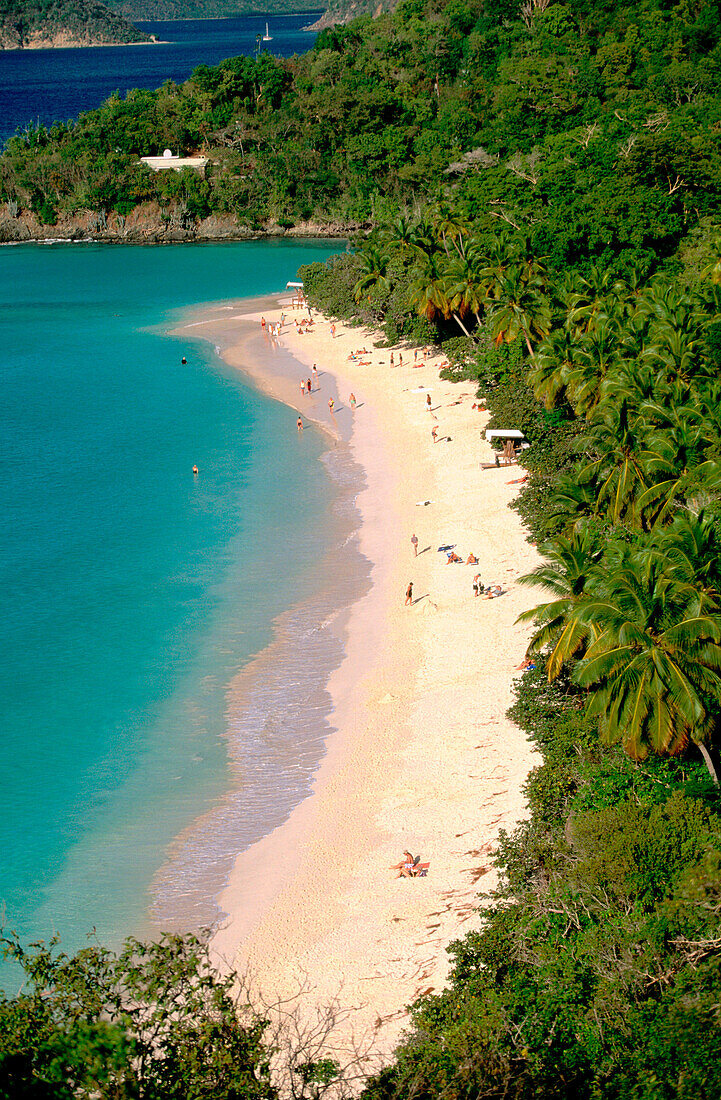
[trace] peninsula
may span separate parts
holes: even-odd
[[[52,0],[48,3],[42,3],[37,0],[5,0],[0,6],[0,49],[7,50],[151,43],[153,38],[139,30],[126,19],[95,0]]]

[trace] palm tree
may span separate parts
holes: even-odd
[[[450,314],[450,307],[445,292],[446,276],[438,254],[419,254],[412,271],[408,294],[411,307],[415,309],[419,315],[431,320],[440,315],[447,318]]]
[[[683,750],[691,738],[700,748],[714,781],[718,783],[712,732],[721,697],[721,619],[718,604],[703,614],[697,614],[690,585],[675,578],[673,570],[657,551],[627,551],[623,560],[605,574],[605,593],[586,602],[581,615],[594,636],[574,673],[575,682],[590,691],[589,713],[598,716],[602,735],[610,743],[621,742],[630,756],[641,760],[650,752],[676,754]]]
[[[600,316],[607,316],[617,308],[625,286],[619,281],[614,279],[610,271],[597,267],[593,267],[586,278],[581,277],[577,279],[575,290],[569,297],[567,304],[567,325],[577,332],[587,332],[593,328],[595,323]]]
[[[531,640],[529,650],[540,651],[550,644],[552,648],[547,661],[547,670],[549,682],[558,676],[564,662],[575,656],[584,645],[591,629],[580,613],[584,602],[600,579],[598,572],[602,551],[596,538],[586,525],[581,531],[574,531],[568,536],[559,536],[542,547],[541,551],[548,560],[529,574],[519,577],[519,584],[548,589],[556,598],[524,612],[518,618],[518,622],[534,622],[538,627]]]
[[[529,372],[529,380],[534,390],[537,400],[542,401],[547,409],[553,408],[565,388],[569,372],[572,367],[577,340],[566,327],[553,330],[538,344],[533,365]]]
[[[479,276],[478,267],[471,255],[451,259],[446,268],[445,294],[454,317],[462,329],[468,334],[461,319],[467,317],[470,312],[476,318],[476,326],[480,326],[480,313],[486,302],[487,297],[485,287]]]
[[[444,200],[438,200],[431,209],[431,222],[437,239],[442,243],[445,253],[449,255],[449,242],[453,245],[459,256],[463,259],[465,247],[465,240],[468,234],[468,222]]]
[[[493,325],[493,334],[497,344],[504,342],[510,343],[522,335],[530,357],[533,358],[534,352],[531,340],[531,335],[546,336],[551,329],[551,313],[548,301],[542,293],[538,282],[525,282],[519,269],[515,268],[497,277],[497,300],[490,310],[490,318]]]
[[[580,469],[580,476],[596,481],[598,487],[597,512],[606,511],[609,519],[617,523],[625,514],[633,518],[638,497],[647,486],[646,464],[648,456],[643,446],[646,425],[637,414],[631,414],[625,397],[618,408],[606,401],[595,409],[589,431],[582,439],[590,459]]]
[[[697,515],[687,511],[678,512],[669,526],[657,529],[654,535],[654,544],[667,561],[677,580],[691,586],[694,590],[696,614],[702,614],[721,606],[721,545],[716,523],[701,510]]]
[[[646,476],[651,483],[639,496],[637,504],[638,511],[646,523],[652,526],[665,523],[673,511],[700,492],[716,497],[721,489],[721,465],[713,459],[702,460],[698,429],[691,425],[683,425],[671,434],[668,429],[651,440],[645,459]]]
[[[372,245],[367,245],[359,254],[359,260],[360,274],[353,288],[353,294],[356,302],[360,302],[362,298],[370,296],[371,292],[377,289],[386,294],[390,291],[390,283],[387,273],[389,261],[389,256],[378,248]]]
[[[548,498],[545,516],[544,529],[547,533],[560,529],[567,533],[572,529],[580,530],[586,520],[596,509],[598,493],[598,486],[596,480],[586,474],[582,475],[579,467],[570,472],[561,474],[555,478],[552,491]]]
[[[604,379],[618,361],[620,352],[618,334],[606,320],[599,319],[595,327],[585,333],[578,342],[573,355],[573,360],[566,373],[566,388],[569,401],[577,415],[589,415],[599,400],[601,388]]]

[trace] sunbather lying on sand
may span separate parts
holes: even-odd
[[[524,659],[516,668],[520,670],[532,669],[536,669],[536,664],[534,659],[527,655]]]
[[[488,599],[492,599],[497,597],[503,594],[503,588],[499,585],[491,585],[486,589],[485,598]]]

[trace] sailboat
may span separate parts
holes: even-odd
[[[266,21],[265,33],[261,41],[267,42],[272,41],[272,37],[269,33],[268,23]]]

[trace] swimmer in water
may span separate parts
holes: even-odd
[[[198,466],[196,465],[194,465],[192,469],[193,474],[196,475],[199,473]]]
[[[303,426],[304,428],[303,422],[301,417],[299,416],[297,420],[297,429],[299,433],[303,431]]]

